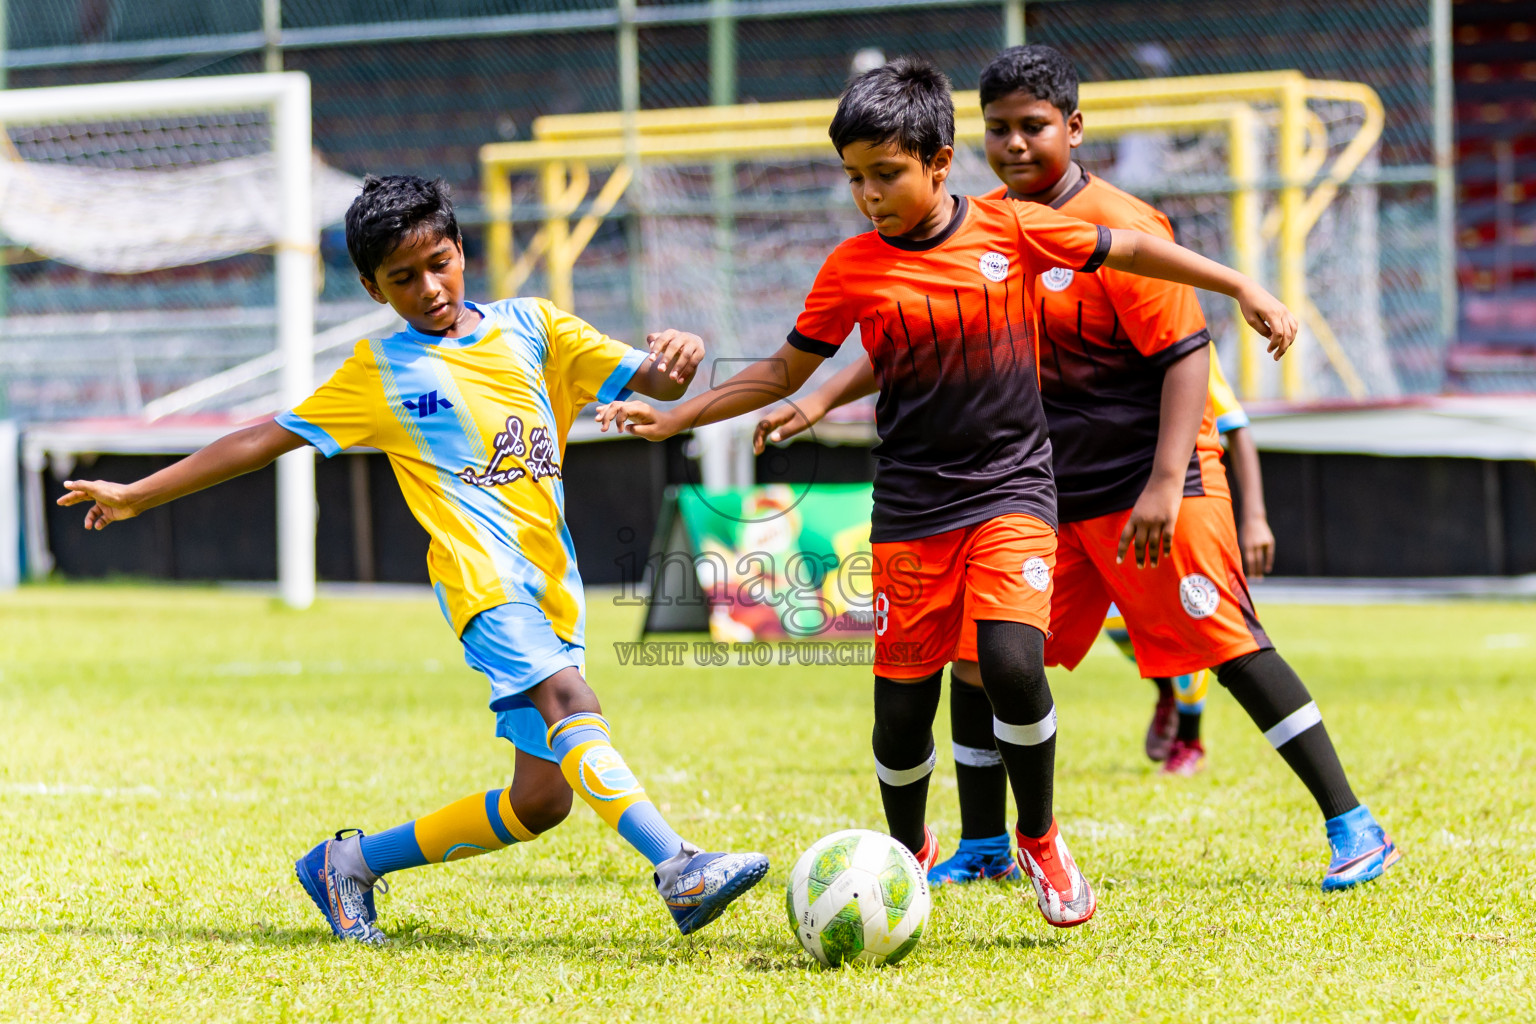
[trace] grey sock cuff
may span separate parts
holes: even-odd
[[[346,838],[334,841],[330,851],[330,858],[338,873],[355,881],[364,889],[371,888],[381,877],[370,869],[361,852],[361,834],[354,833]]]

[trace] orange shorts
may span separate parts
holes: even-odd
[[[1045,662],[1073,669],[1082,661],[1102,628],[1111,601],[1119,607],[1135,653],[1138,667],[1144,677],[1171,677],[1199,671],[1272,646],[1254,612],[1243,572],[1230,500],[1223,497],[1184,497],[1180,507],[1171,554],[1160,559],[1158,567],[1138,568],[1129,549],[1122,564],[1114,563],[1120,536],[1131,510],[1061,525]],[[964,660],[976,659],[975,628],[969,621],[957,655]]]
[[[874,570],[875,675],[893,679],[915,680],[930,676],[955,658],[964,625],[969,625],[971,617],[1026,623],[1044,631],[1049,626],[1057,534],[1043,521],[1024,514],[1007,514],[978,524],[915,540],[873,544]]]

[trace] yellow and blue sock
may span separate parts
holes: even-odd
[[[610,727],[602,715],[591,713],[580,713],[561,720],[549,728],[547,738],[550,748],[559,760],[562,773],[574,792],[597,812],[599,816],[654,865],[671,858],[683,847],[683,840],[665,821],[621,756],[609,742]]]
[[[447,862],[497,850],[516,843],[531,841],[537,837],[519,821],[511,806],[509,788],[468,796],[432,813],[381,832],[361,837],[360,852],[369,870],[376,875],[431,863]]]

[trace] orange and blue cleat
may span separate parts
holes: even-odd
[[[657,866],[652,880],[682,934],[690,934],[715,920],[729,904],[756,885],[765,875],[769,866],[768,857],[758,853],[736,854],[705,852],[686,841],[677,854]]]
[[[385,934],[377,928],[371,885],[366,886],[354,879],[337,871],[332,856],[335,846],[347,837],[349,832],[361,833],[357,830],[337,831],[335,838],[323,841],[294,863],[297,877],[338,938],[378,945],[387,941]]]

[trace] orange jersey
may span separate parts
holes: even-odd
[[[831,357],[856,325],[879,382],[871,537],[875,543],[929,537],[1014,512],[1034,516],[1054,526],[1057,518],[1046,418],[1041,406],[1035,316],[1030,297],[1034,275],[1063,264],[1086,278],[1104,262],[1111,241],[1108,230],[1035,204],[960,198],[949,226],[933,239],[915,242],[868,232],[842,242],[824,262],[788,343],[816,355]]]
[[[1065,264],[1041,273],[1033,292],[1034,311],[1040,325],[1040,390],[1050,432],[1061,522],[1076,522],[1131,508],[1150,477],[1157,443],[1164,372],[1169,365],[1211,341],[1194,288],[1110,269],[1086,276]],[[1061,212],[1113,228],[1132,229],[1173,240],[1170,222],[1160,211],[1085,171],[1078,185],[1050,205]],[[1220,460],[1222,449],[1209,399],[1185,481],[1184,496],[1231,496]],[[1007,190],[1000,188],[988,196],[1001,197]]]

